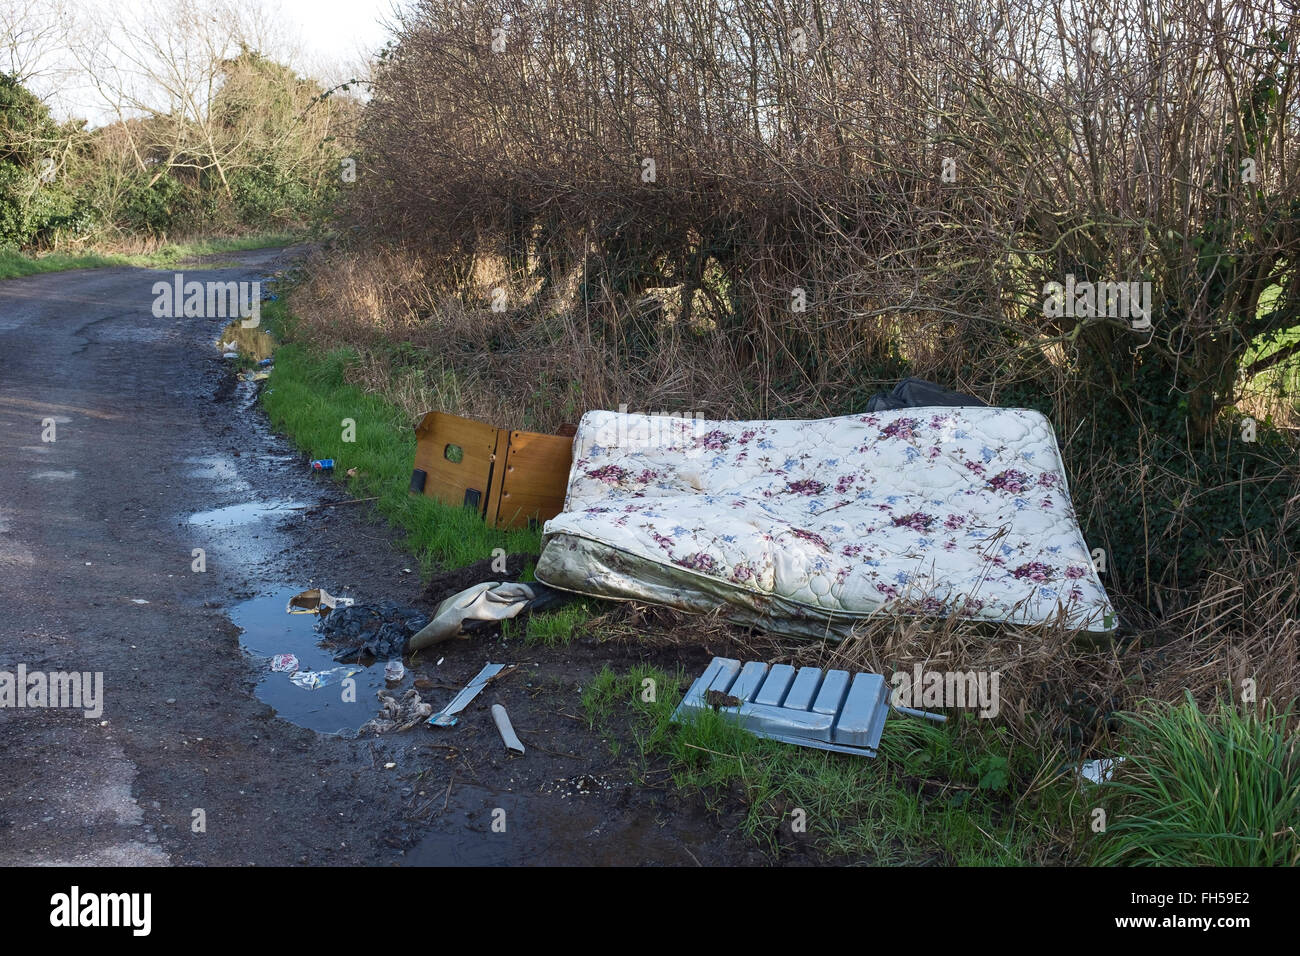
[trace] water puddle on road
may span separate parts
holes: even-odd
[[[185,463],[192,466],[187,472],[187,476],[220,483],[222,486],[249,490],[249,483],[241,478],[234,459],[219,455],[210,455],[186,458]]]
[[[218,341],[224,352],[234,348],[243,356],[258,361],[271,357],[276,343],[266,331],[255,326],[245,327],[243,320],[229,323],[221,332]]]
[[[241,629],[240,644],[263,671],[254,691],[257,698],[273,708],[278,716],[304,728],[330,734],[354,732],[378,713],[377,691],[385,687],[383,661],[364,667],[355,663],[341,664],[333,660],[334,651],[317,643],[316,614],[287,614],[288,600],[303,589],[298,587],[285,587],[234,606],[230,612],[231,621]],[[296,670],[271,671],[272,658],[288,654],[297,658]],[[404,688],[399,684],[392,688],[399,693]]]
[[[298,501],[268,501],[243,503],[196,513],[190,516],[188,523],[204,527],[215,528],[227,528],[249,524],[269,516],[277,516],[293,514],[304,506]]]

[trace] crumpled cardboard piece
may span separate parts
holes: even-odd
[[[322,588],[313,588],[302,592],[290,598],[285,611],[292,614],[325,614],[337,607],[347,607],[354,604],[354,598],[333,596]]]

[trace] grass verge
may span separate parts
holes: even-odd
[[[1014,865],[1071,862],[1077,827],[1085,812],[1083,794],[1057,760],[1050,760],[1012,741],[1003,730],[973,718],[937,725],[912,718],[890,717],[876,760],[790,746],[757,738],[718,713],[704,713],[695,721],[675,726],[670,718],[688,683],[686,676],[641,664],[622,674],[605,667],[583,690],[583,709],[591,726],[608,733],[616,754],[630,737],[634,749],[627,755],[635,773],[670,772],[675,790],[700,794],[709,808],[722,813],[741,801],[744,833],[779,855],[803,826],[814,847],[831,858],[857,858],[876,864]],[[627,720],[626,734],[612,732],[619,720]]]
[[[437,568],[458,568],[492,556],[494,548],[535,554],[541,545],[539,532],[521,529],[507,531],[490,528],[471,510],[451,507],[408,491],[416,440],[411,424],[395,405],[346,382],[346,371],[356,354],[344,348],[317,354],[297,343],[278,346],[271,377],[261,399],[274,426],[290,435],[298,446],[315,458],[332,458],[335,462],[334,476],[345,483],[355,498],[373,498],[378,511],[407,534],[405,544],[419,560],[425,576]],[[262,319],[274,329],[284,322],[284,305],[278,300],[264,305]]]
[[[1096,863],[1133,865],[1296,866],[1300,861],[1300,741],[1288,729],[1294,716],[1265,705],[1253,712],[1222,702],[1210,713],[1203,712],[1190,697],[1176,706],[1152,701],[1146,711],[1124,717],[1132,754],[1101,789],[1107,826],[1092,841]]]
[[[296,233],[267,233],[240,237],[203,239],[166,244],[151,252],[126,254],[109,252],[90,252],[80,253],[52,252],[34,256],[12,249],[0,248],[0,280],[41,273],[120,266],[165,267],[205,256],[288,244],[302,237]]]
[[[526,644],[552,647],[568,645],[574,638],[587,630],[588,622],[595,616],[595,611],[587,600],[577,599],[554,610],[534,613],[528,616],[525,627],[524,640]]]

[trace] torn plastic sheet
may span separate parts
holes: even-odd
[[[524,746],[514,731],[505,708],[500,704],[494,704],[491,709],[494,722],[503,741],[508,749],[522,755],[525,751]]]
[[[1080,778],[1094,784],[1098,784],[1110,781],[1118,765],[1124,761],[1124,756],[1114,758],[1102,758],[1084,762],[1078,768],[1078,774]]]
[[[456,715],[462,710],[493,680],[502,674],[508,667],[513,669],[513,665],[488,663],[442,710],[430,717],[427,723],[431,726],[450,727],[457,723]]]
[[[544,585],[529,583],[487,581],[475,585],[449,597],[440,603],[431,621],[410,639],[410,651],[416,651],[458,636],[465,630],[465,625],[475,622],[497,622],[515,617],[525,610],[534,610],[554,603],[560,595]]]
[[[869,400],[866,408],[866,412],[907,408],[945,406],[950,407],[970,406],[987,407],[988,403],[974,396],[950,390],[924,379],[909,376],[899,381],[891,391],[879,391]]]
[[[338,683],[347,678],[359,673],[360,668],[340,667],[319,671],[297,671],[290,676],[290,680],[296,685],[305,689],[312,690]]]
[[[270,664],[270,670],[273,672],[280,672],[291,673],[296,672],[299,668],[299,659],[292,653],[275,654],[271,659]]]

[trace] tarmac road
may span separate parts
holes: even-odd
[[[291,479],[300,468],[268,434],[240,434],[231,403],[212,402],[226,377],[214,340],[223,320],[154,318],[152,285],[174,274],[126,267],[32,276],[0,283],[0,591],[0,671],[103,673],[102,716],[87,718],[81,710],[4,707],[0,716],[0,864],[363,863],[392,860],[386,815],[400,812],[395,793],[376,778],[362,744],[319,737],[279,719],[248,692],[250,669],[223,608],[264,578],[292,579],[271,531],[195,529],[187,515]],[[241,265],[190,275],[203,280],[257,280],[277,265],[281,249],[221,256]],[[202,470],[215,459],[256,476],[256,488],[232,471],[215,484]],[[192,549],[202,547],[210,554],[207,572],[192,572]],[[377,552],[400,563],[385,541]],[[201,816],[207,832],[193,832]]]
[[[455,731],[416,730],[365,740],[316,733],[282,719],[253,693],[267,666],[242,651],[231,615],[257,597],[315,585],[367,599],[419,603],[420,582],[393,532],[360,507],[304,508],[257,520],[194,524],[193,516],[211,509],[278,501],[310,506],[347,497],[339,486],[312,475],[303,456],[270,432],[251,392],[239,385],[214,343],[226,320],[155,318],[152,286],[175,272],[113,267],[0,281],[0,836],[0,864],[265,865],[604,863],[659,864],[763,863],[752,842],[736,835],[740,811],[720,820],[674,792],[666,775],[657,787],[635,780],[604,738],[579,717],[581,687],[598,669],[646,660],[694,673],[725,646],[648,650],[635,641],[525,649],[453,641],[442,658],[413,665],[429,698],[448,697],[489,660],[516,660],[526,669],[468,707]],[[102,674],[102,713],[4,702],[4,679],[63,671]],[[256,281],[288,263],[292,249],[223,254],[215,269],[178,269],[203,281]],[[525,757],[508,757],[491,724],[488,707],[504,702],[530,750]],[[492,815],[510,815],[508,836],[492,829]],[[205,549],[206,571],[193,571],[193,549]]]

